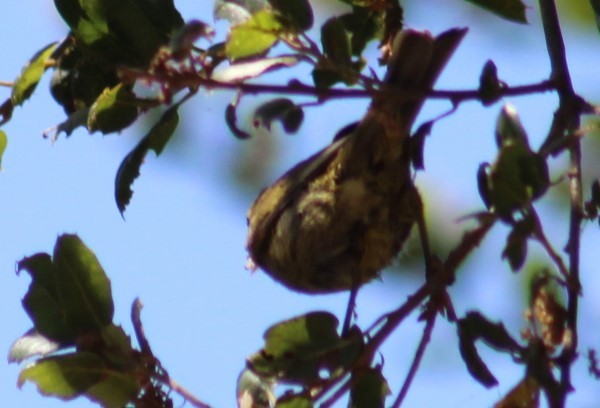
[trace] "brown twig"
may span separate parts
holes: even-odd
[[[438,314],[434,309],[429,315],[427,319],[425,328],[411,365],[409,371],[398,395],[391,408],[399,408],[406,396],[418,369],[424,355],[426,348],[430,341],[432,332],[435,325],[435,321]]]
[[[433,90],[427,91],[409,90],[403,91],[401,95],[396,91],[361,89],[347,89],[335,88],[325,89],[319,88],[294,81],[285,85],[278,85],[242,82],[223,82],[195,75],[175,76],[169,76],[156,74],[138,73],[136,78],[144,81],[169,83],[176,89],[204,87],[210,89],[236,90],[246,94],[279,94],[317,97],[323,100],[357,98],[370,98],[379,93],[389,93],[391,97],[401,98],[404,100],[419,99],[423,98],[449,100],[456,104],[470,100],[480,100],[480,90]],[[511,87],[506,87],[499,91],[499,97],[510,96],[520,96],[551,91],[556,88],[553,80],[545,80],[537,83]]]
[[[564,279],[568,280],[569,277],[569,271],[565,263],[562,258],[553,247],[547,238],[545,234],[541,223],[539,217],[537,213],[533,207],[530,208],[530,213],[535,223],[535,228],[533,232],[534,237],[542,246],[548,255],[554,263],[563,277]],[[568,285],[568,281],[566,282]]]
[[[583,218],[582,204],[581,153],[581,140],[575,140],[569,147],[570,162],[569,166],[570,186],[570,215],[569,236],[566,250],[569,256],[569,270],[567,290],[567,328],[571,335],[571,341],[564,348],[559,360],[560,380],[560,389],[558,393],[546,389],[550,407],[565,407],[567,395],[572,389],[571,380],[571,367],[577,355],[578,339],[577,327],[578,305],[578,299],[580,292],[580,283],[579,279],[581,226]],[[552,72],[551,77],[555,82],[559,98],[559,106],[555,114],[547,141],[550,143],[566,135],[579,128],[582,109],[581,99],[574,92],[567,62],[564,43],[554,0],[539,0],[540,10]]]
[[[187,390],[170,378],[169,379],[168,386],[180,395],[195,408],[210,408],[210,405],[205,403],[200,400]]]

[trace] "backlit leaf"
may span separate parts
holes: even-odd
[[[31,96],[43,74],[47,67],[47,63],[56,46],[57,43],[53,43],[48,45],[36,53],[30,60],[14,83],[12,90],[11,99],[14,106],[20,105]]]
[[[15,362],[19,363],[33,356],[39,355],[43,356],[53,352],[60,348],[60,344],[42,335],[34,329],[32,329],[19,338],[11,345],[8,356],[8,362],[11,363]]]
[[[136,178],[139,176],[141,166],[149,150],[153,150],[157,156],[161,153],[173,134],[178,124],[179,120],[178,112],[179,104],[176,104],[167,110],[147,134],[129,154],[124,159],[118,169],[115,181],[115,199],[118,208],[122,215],[133,194],[131,187]]]
[[[83,395],[105,407],[117,408],[125,406],[130,401],[139,393],[139,386],[133,376],[117,371],[106,366],[99,356],[91,353],[81,352],[50,357],[39,360],[33,365],[23,370],[19,375],[18,386],[21,387],[27,380],[36,384],[40,393],[57,397],[64,400],[70,400]]]
[[[55,269],[57,290],[62,306],[65,320],[68,325],[79,333],[100,330],[112,322],[114,307],[112,298],[110,282],[94,253],[84,244],[77,235],[66,234],[59,237],[54,249],[53,258]]]
[[[91,107],[88,114],[87,125],[90,132],[99,131],[105,134],[122,130],[134,122],[138,115],[138,109],[135,103],[135,98],[130,88],[121,83],[110,89],[105,89],[103,93],[99,96]]]
[[[280,35],[284,30],[284,26],[276,15],[271,10],[264,10],[253,15],[252,18],[243,23],[232,28],[226,44],[225,51],[227,58],[234,60],[262,54],[266,53],[278,40]]]

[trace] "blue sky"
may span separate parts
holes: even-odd
[[[30,322],[19,304],[30,280],[14,274],[15,261],[39,251],[51,252],[56,237],[63,232],[77,233],[97,255],[111,280],[116,307],[115,321],[132,334],[128,308],[137,295],[145,305],[142,316],[152,347],[176,381],[215,407],[235,406],[235,381],[246,356],[261,348],[263,331],[273,323],[311,310],[328,310],[342,317],[347,295],[308,296],[291,293],[259,272],[252,274],[245,270],[245,211],[258,192],[258,187],[241,188],[230,182],[239,156],[233,153],[257,146],[268,134],[243,142],[234,139],[223,125],[223,110],[231,95],[216,91],[200,94],[184,107],[177,139],[158,160],[150,154],[134,187],[134,197],[123,222],[113,200],[114,175],[123,157],[135,146],[148,122],[117,135],[90,135],[80,130],[53,143],[41,137],[43,131],[64,119],[62,111],[49,96],[46,77],[31,100],[15,110],[13,120],[3,128],[10,139],[0,173],[0,311],[0,350],[7,352],[13,340],[30,328]],[[468,5],[451,10],[440,0],[428,7],[407,10],[406,24],[436,33],[454,26],[468,26],[471,30],[437,85],[441,88],[476,88],[480,70],[488,57],[496,61],[501,77],[511,84],[535,83],[550,73],[543,37],[535,7],[527,12],[532,24],[525,26],[505,22]],[[462,106],[455,115],[437,124],[425,150],[427,171],[418,175],[418,186],[429,198],[430,209],[444,217],[430,221],[430,228],[458,234],[457,218],[482,207],[474,178],[478,164],[495,156],[493,128],[501,104],[486,108],[471,102]],[[471,381],[458,355],[454,327],[439,321],[421,370],[406,401],[406,406],[490,406],[522,377],[522,367],[514,365],[507,356],[483,352],[501,385],[488,391]],[[462,273],[452,292],[458,314],[478,306],[493,319],[504,319],[515,334],[524,323],[522,315],[525,296],[521,290],[521,276],[510,273],[506,264],[497,260],[507,232],[498,226]],[[0,17],[0,80],[13,80],[26,60],[41,47],[67,33],[50,0],[6,1]],[[271,135],[281,156],[273,161],[267,180],[272,180],[294,163],[328,143],[336,130],[363,114],[367,102],[353,100],[328,103],[324,108],[306,111],[306,122],[297,136]],[[597,72],[600,41],[597,31],[566,31],[566,42],[576,89],[592,100],[600,94]],[[600,322],[600,301],[590,290],[599,286],[597,274],[599,230],[591,224],[584,229],[582,278],[589,291],[582,300],[581,320],[591,322],[582,328],[581,348],[600,347],[600,331],[586,329]],[[383,313],[395,307],[421,283],[416,279],[385,276],[361,290],[358,301],[359,324],[365,327]],[[384,346],[385,371],[393,391],[398,389],[410,362],[422,326],[411,319]],[[15,386],[20,366],[1,363],[0,370],[5,407],[89,407],[89,401],[79,400],[66,404],[51,398],[42,398],[29,383],[21,391]],[[534,146],[538,146],[546,133],[557,98],[550,94],[509,100],[517,107]],[[588,377],[583,359],[576,364],[573,406],[590,407],[600,398],[600,387]],[[559,249],[567,236],[563,216],[553,204],[539,205],[545,220],[552,221],[547,230]],[[212,2],[175,2],[185,19],[198,18],[211,23]],[[442,103],[429,103],[421,116],[428,118],[448,107]],[[0,87],[0,100],[8,96],[8,90]]]

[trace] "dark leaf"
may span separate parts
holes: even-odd
[[[527,19],[525,13],[527,6],[520,0],[465,0],[485,9],[501,17],[514,22],[521,23],[527,23]]]
[[[458,323],[459,349],[462,358],[466,365],[468,370],[472,377],[487,388],[493,387],[498,384],[498,382],[479,355],[475,345],[476,335],[470,331],[468,326],[464,323],[464,319],[460,319]]]
[[[334,375],[341,367],[346,367],[354,361],[362,346],[362,338],[358,332],[353,336],[343,339],[338,335],[337,328],[338,322],[334,315],[324,312],[315,312],[282,322],[268,329],[265,335],[265,347],[260,351],[249,358],[249,366],[261,377],[277,379],[286,382],[304,384],[312,384],[328,375]]]
[[[66,234],[58,237],[53,254],[54,269],[57,290],[65,320],[68,326],[78,333],[83,333],[100,330],[111,323],[114,311],[110,282],[94,253],[75,235]]]
[[[321,38],[324,54],[336,64],[343,66],[348,66],[351,62],[351,47],[348,34],[342,21],[336,17],[333,17],[325,22],[325,23],[321,28]]]
[[[11,363],[15,362],[19,363],[33,356],[39,355],[43,356],[53,352],[60,348],[60,344],[42,335],[34,329],[32,329],[19,338],[11,345],[8,356],[8,362]]]
[[[76,0],[55,0],[56,7],[63,18],[71,28],[78,44],[84,47],[112,64],[125,64],[142,67],[147,66],[160,46],[166,44],[172,31],[183,25],[183,20],[171,1],[117,0],[87,0],[83,2]]]
[[[600,208],[600,180],[594,180],[594,181],[591,186],[591,199],[594,204]]]
[[[490,106],[499,100],[501,96],[501,92],[503,88],[503,84],[499,79],[497,73],[497,68],[493,61],[488,60],[484,66],[479,81],[479,98],[484,106]]]
[[[465,318],[460,320],[460,330],[467,334],[471,339],[475,340],[480,339],[488,345],[496,350],[513,354],[518,353],[521,349],[520,345],[513,339],[502,323],[494,323],[490,321],[484,316],[478,312],[468,312]]]
[[[502,253],[502,259],[507,259],[512,270],[515,272],[521,269],[526,259],[527,253],[527,244],[528,234],[523,234],[517,227],[513,228],[508,237],[506,245]]]
[[[274,121],[280,121],[282,124],[286,132],[292,133],[297,131],[303,119],[303,110],[291,100],[287,98],[278,98],[263,104],[256,109],[253,116],[253,123],[255,127],[264,127],[270,131],[273,120]]]
[[[527,216],[515,223],[511,231],[508,236],[506,246],[502,254],[502,258],[508,258],[511,268],[515,271],[519,270],[522,266],[525,260],[527,252],[527,241],[534,231],[535,227],[535,222],[531,216]]]
[[[127,127],[135,121],[139,113],[135,101],[135,96],[129,87],[119,84],[111,89],[107,89],[99,96],[91,107],[88,114],[87,126],[90,132],[99,131],[105,134],[122,130]]]
[[[236,112],[237,107],[235,104],[231,103],[226,107],[225,116],[226,123],[230,130],[237,138],[242,139],[247,139],[251,137],[250,133],[247,132],[241,129],[237,126],[237,110]]]
[[[415,133],[411,136],[410,143],[410,152],[411,162],[415,170],[424,170],[424,145],[426,137],[430,134],[434,123],[434,121],[427,121],[419,126]]]
[[[252,18],[232,28],[225,47],[225,52],[228,59],[235,60],[265,54],[272,47],[276,44],[285,28],[276,14],[268,10],[255,13]]]
[[[312,9],[308,0],[268,0],[272,7],[293,27],[294,31],[298,31],[300,32],[308,30],[312,27],[314,18]]]
[[[335,84],[339,82],[343,82],[344,78],[340,72],[334,69],[322,67],[317,66],[312,72],[313,81],[316,87],[320,89],[326,89],[331,87]]]
[[[21,73],[14,83],[12,90],[11,99],[13,106],[18,106],[20,105],[31,96],[43,74],[47,67],[47,63],[56,47],[57,43],[52,43],[43,48],[34,55],[23,69]]]
[[[131,187],[136,178],[139,176],[141,166],[149,150],[153,150],[158,157],[174,133],[179,121],[178,111],[179,103],[169,108],[138,144],[124,159],[119,167],[115,180],[115,198],[117,206],[122,215],[133,194]]]
[[[364,371],[359,371],[352,374],[357,376],[357,380],[354,384],[350,392],[350,408],[385,408],[385,400],[391,393],[390,389],[386,380],[383,376],[380,368],[370,368]]]
[[[362,53],[369,42],[375,39],[380,39],[383,34],[383,25],[385,13],[381,10],[374,10],[364,7],[354,7],[352,12],[340,16],[339,20],[343,23],[345,28],[351,35],[351,43],[352,55],[359,57]]]
[[[43,253],[39,253],[21,260],[17,265],[17,269],[19,272],[23,270],[27,271],[33,279],[23,300],[23,307],[33,322],[36,329],[39,333],[61,344],[68,345],[74,343],[76,335],[72,327],[67,324],[60,298],[56,281],[56,275],[50,255]]]

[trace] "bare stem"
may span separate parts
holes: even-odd
[[[582,205],[581,150],[581,140],[575,140],[569,147],[570,162],[569,166],[570,186],[570,216],[569,235],[566,250],[569,256],[569,270],[567,290],[567,329],[570,333],[571,341],[565,345],[562,354],[559,359],[560,383],[560,390],[553,392],[546,389],[550,407],[565,407],[567,395],[572,389],[571,380],[571,367],[577,356],[578,338],[577,328],[578,300],[580,292],[580,250],[581,228],[583,217]],[[559,106],[556,112],[547,141],[562,138],[579,128],[582,109],[581,99],[574,92],[567,62],[564,43],[554,0],[539,0],[540,8],[548,52],[552,69],[552,78],[555,82],[559,97]]]
[[[284,85],[280,85],[240,82],[222,82],[196,75],[170,76],[155,74],[137,73],[137,79],[153,82],[168,83],[175,89],[204,87],[208,89],[237,90],[245,94],[279,94],[317,97],[322,100],[356,98],[372,98],[375,94],[389,93],[390,97],[402,98],[404,100],[419,99],[423,98],[449,100],[456,104],[470,100],[480,100],[480,90],[432,90],[428,91],[410,90],[404,90],[400,96],[397,91],[354,89],[345,89],[337,88],[323,89],[301,83],[297,81]],[[551,80],[545,80],[537,83],[503,88],[499,93],[499,97],[510,96],[521,96],[551,91],[555,89],[555,83]]]
[[[418,369],[424,355],[427,345],[429,344],[437,315],[437,311],[433,311],[428,318],[419,344],[412,362],[411,366],[400,391],[396,399],[392,405],[392,408],[399,408],[406,396]]]
[[[210,406],[200,400],[191,393],[170,378],[169,379],[168,386],[180,395],[195,408],[210,408]]]

